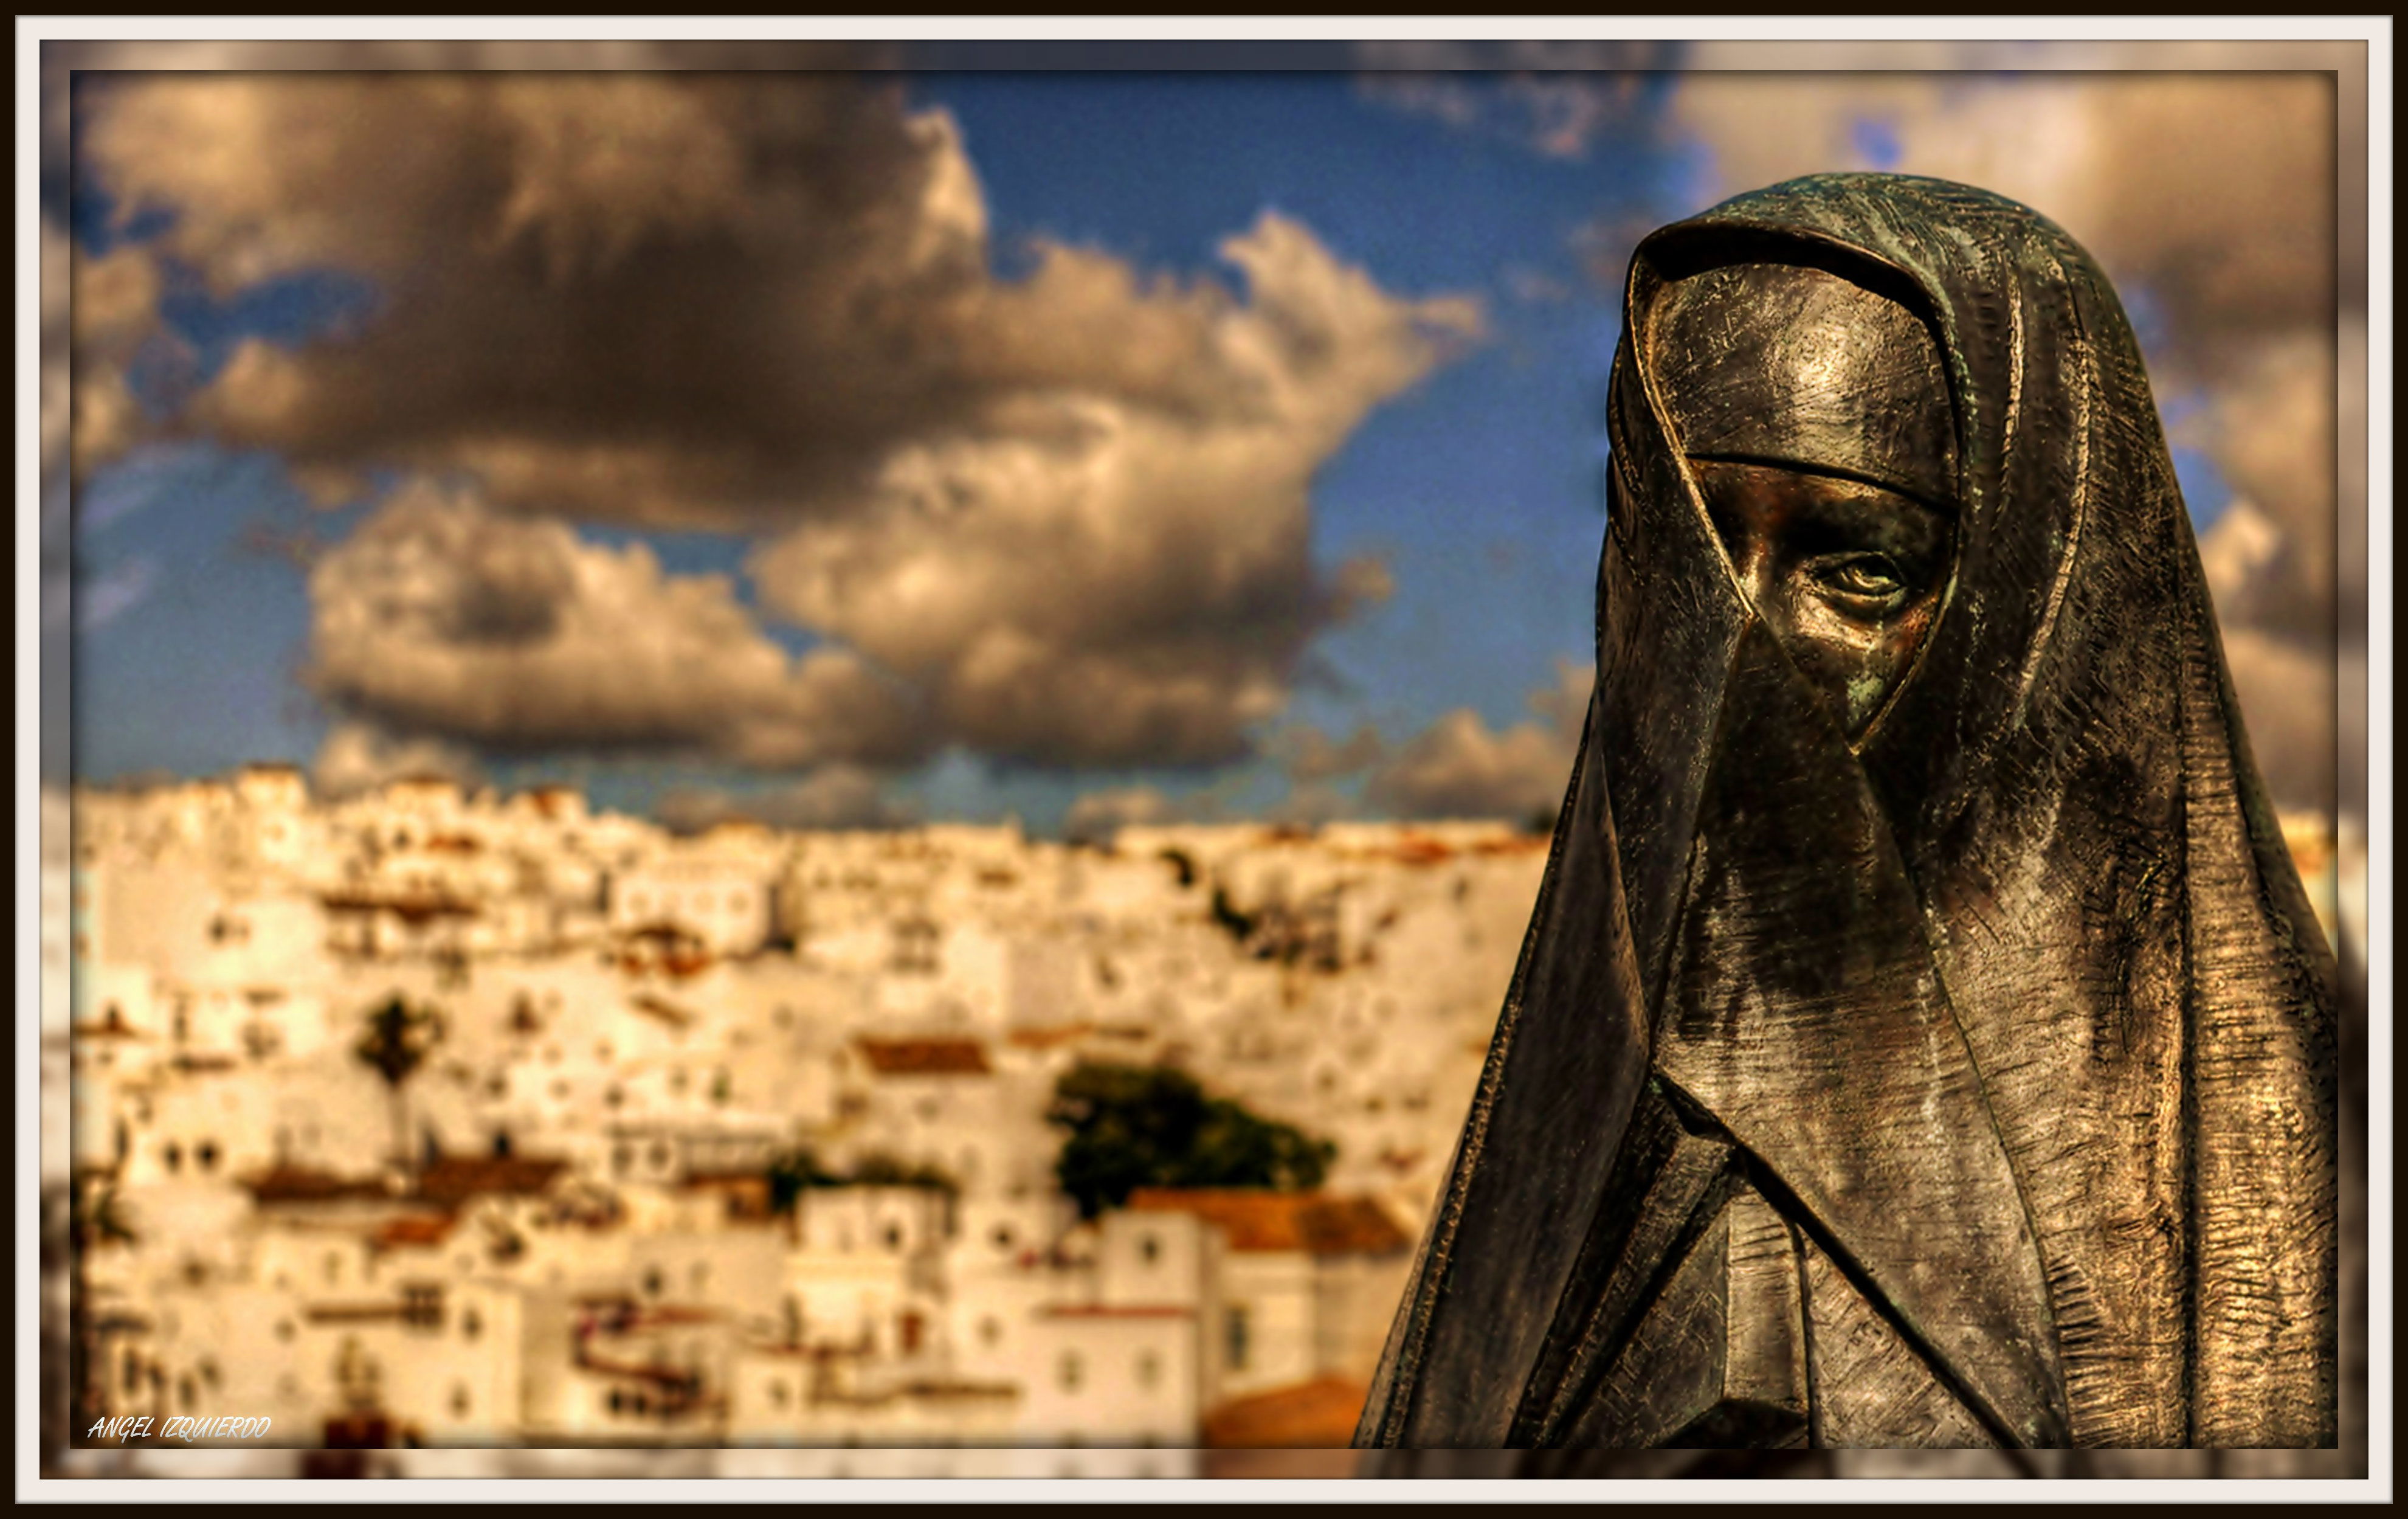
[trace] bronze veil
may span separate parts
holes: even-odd
[[[1833,174],[1753,193],[1648,236],[1634,254],[1611,393],[1609,525],[1597,594],[1597,686],[1536,909],[1475,1098],[1357,1434],[1358,1444],[1407,1447],[1732,1445],[2319,1446],[2336,1433],[2336,1052],[2332,965],[2250,757],[2192,533],[2132,333],[2107,279],[2062,231],[2020,205],[1942,180]],[[1695,407],[1674,424],[1668,359],[1650,339],[1684,288],[1714,296],[1734,345],[1813,317],[1813,282],[1734,275],[1742,265],[1832,277],[1907,315],[1946,405],[1830,423],[1833,450],[1881,433],[1867,468],[1948,499],[1954,532],[1931,620],[1902,675],[1855,722],[1815,688],[1742,585],[1698,491]]]

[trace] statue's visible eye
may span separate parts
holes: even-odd
[[[1865,605],[1868,610],[1885,610],[1903,595],[1907,586],[1896,564],[1884,554],[1865,553],[1827,560],[1815,565],[1811,572],[1828,594]]]

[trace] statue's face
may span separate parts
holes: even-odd
[[[1954,523],[1948,516],[1902,494],[1853,480],[1779,466],[1693,459],[1690,465],[1733,569],[1756,607],[1806,678],[1827,696],[1852,739],[1861,735],[1901,680],[1933,619],[1946,580],[1954,546]]]

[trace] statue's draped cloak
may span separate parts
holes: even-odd
[[[2331,964],[2249,754],[2194,541],[2131,332],[2107,279],[2061,230],[2017,204],[1936,179],[1842,174],[1775,185],[1652,235],[1634,255],[1611,396],[1609,531],[1598,580],[1597,688],[1535,912],[1466,1126],[1365,1412],[1357,1443],[1413,1448],[1664,1442],[2299,1447],[2331,1443],[2336,1421],[2336,1051]],[[1935,622],[1887,706],[1853,743],[1748,603],[1716,541],[1645,363],[1648,313],[1667,281],[1740,261],[1813,265],[1890,295],[1928,322],[1944,356],[1957,429],[1956,565]],[[1685,1344],[1713,1340],[1717,1421],[1677,1428]],[[1742,1344],[1742,1319],[1784,1326]]]

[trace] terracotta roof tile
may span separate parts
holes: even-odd
[[[1411,1247],[1412,1241],[1376,1200],[1362,1197],[1335,1197],[1316,1193],[1283,1193],[1262,1189],[1197,1189],[1140,1188],[1129,1197],[1126,1206],[1133,1211],[1186,1212],[1220,1227],[1232,1250],[1242,1252],[1301,1252],[1315,1254],[1383,1254]]]
[[[544,1192],[567,1167],[566,1161],[553,1158],[444,1155],[423,1170],[418,1178],[418,1196],[437,1203],[456,1203],[479,1195],[494,1194],[528,1195]]]
[[[1214,1449],[1273,1448],[1312,1448],[1341,1449],[1350,1446],[1368,1392],[1366,1383],[1333,1375],[1231,1400],[1207,1412],[1201,1424],[1202,1445]]]
[[[882,1075],[953,1075],[987,1074],[991,1069],[984,1044],[975,1039],[882,1039],[863,1038],[855,1041],[874,1072]]]
[[[280,1164],[241,1182],[258,1203],[326,1201],[387,1197],[386,1188],[375,1179],[344,1177],[308,1168]]]
[[[437,1245],[447,1239],[454,1227],[456,1220],[449,1214],[421,1214],[401,1216],[387,1221],[378,1228],[373,1237],[373,1243],[380,1249],[411,1246]]]

